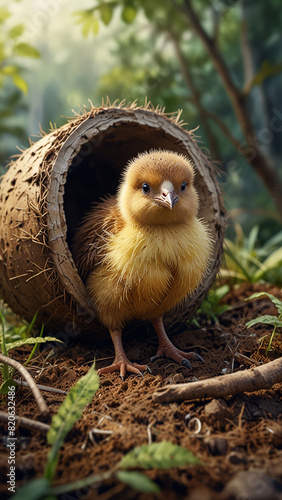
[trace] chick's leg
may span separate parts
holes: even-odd
[[[113,363],[109,366],[99,369],[98,372],[99,375],[103,374],[112,373],[116,371],[119,371],[121,379],[124,380],[127,372],[138,374],[142,376],[142,371],[146,370],[150,372],[150,368],[145,365],[138,365],[140,364],[130,362],[125,354],[122,342],[121,335],[122,334],[121,330],[114,330],[109,332],[110,334],[114,345],[115,353],[115,358]]]
[[[175,347],[169,339],[166,333],[163,323],[162,317],[155,319],[152,323],[154,327],[158,337],[159,342],[159,346],[157,352],[155,356],[151,358],[151,361],[155,361],[157,359],[161,357],[166,357],[172,359],[181,365],[186,367],[191,368],[191,363],[190,365],[189,359],[204,362],[203,358],[199,355],[193,352],[187,353]]]

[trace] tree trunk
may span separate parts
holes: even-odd
[[[190,0],[185,0],[184,7],[184,11],[189,21],[191,26],[198,35],[209,54],[213,63],[219,74],[231,102],[235,114],[242,130],[245,140],[240,145],[238,152],[243,155],[246,159],[253,167],[262,180],[272,197],[281,219],[282,215],[282,182],[272,163],[268,159],[260,148],[247,105],[245,94],[237,88],[232,79],[229,71],[214,41],[205,31],[199,21],[191,5]]]

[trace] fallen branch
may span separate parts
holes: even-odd
[[[42,431],[47,433],[50,427],[50,425],[43,423],[39,421],[35,421],[24,417],[21,417],[15,416],[15,421],[18,426],[21,427],[34,431]],[[0,421],[3,422],[7,423],[9,415],[4,412],[0,412]]]
[[[0,353],[0,362],[11,366],[17,370],[25,379],[29,386],[32,392],[40,410],[43,415],[46,415],[50,412],[36,384],[32,377],[23,365],[17,361],[10,358]]]
[[[268,389],[277,383],[282,381],[282,357],[260,366],[230,374],[195,382],[180,384],[175,384],[158,388],[153,394],[153,401],[161,403],[168,403],[178,401],[228,396],[244,392],[253,392],[262,389]]]

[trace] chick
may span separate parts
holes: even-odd
[[[123,327],[133,319],[148,320],[152,322],[158,337],[159,345],[157,352],[152,361],[160,357],[170,358],[182,365],[191,367],[189,359],[204,361],[200,356],[192,352],[186,353],[176,348],[168,338],[163,325],[163,314],[181,303],[199,286],[206,271],[211,252],[211,238],[205,223],[197,218],[198,206],[198,198],[193,182],[194,172],[190,161],[183,155],[168,151],[155,150],[141,154],[130,162],[125,170],[117,195],[109,197],[94,206],[84,220],[75,237],[73,251],[74,259],[91,297],[98,317],[102,324],[108,328],[115,348],[115,358],[113,364],[99,370],[100,375],[118,371],[123,380],[127,372],[140,373],[149,368],[145,365],[140,365],[129,361],[124,351],[121,337]]]

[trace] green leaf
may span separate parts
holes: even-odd
[[[97,18],[93,15],[93,11],[91,10],[81,10],[75,12],[74,15],[78,17],[76,24],[82,24],[82,34],[84,38],[87,38],[91,31],[95,35],[97,35],[99,31],[99,22]]]
[[[140,467],[144,469],[151,469],[156,467],[164,469],[174,467],[176,467],[188,464],[199,464],[201,463],[194,454],[187,449],[167,441],[162,441],[162,442],[149,445],[143,445],[134,449],[125,455],[118,464],[118,468],[126,469],[129,468]]]
[[[1,68],[1,73],[10,76],[12,76],[18,73],[18,68],[16,66],[10,65],[8,65]]]
[[[230,289],[229,285],[223,285],[219,287],[214,291],[214,294],[217,301],[220,301],[230,290]]]
[[[249,297],[244,300],[249,300],[259,298],[263,296],[267,296],[273,303],[277,308],[280,315],[281,313],[282,315],[282,301],[280,300],[276,297],[266,292],[260,292],[252,294],[250,297]]]
[[[13,500],[21,500],[25,499],[32,500],[38,500],[48,495],[50,485],[49,481],[44,478],[35,479],[30,481],[24,486],[18,490],[16,492],[13,496]]]
[[[260,226],[256,225],[251,229],[248,239],[247,244],[247,249],[249,253],[250,253],[254,252],[255,246],[258,236],[259,231],[259,227]]]
[[[224,312],[226,312],[230,310],[231,306],[227,305],[220,305],[222,306],[217,306],[216,313],[217,316],[221,316]]]
[[[87,38],[90,32],[91,32],[92,26],[92,18],[91,20],[90,18],[86,20],[82,26],[82,34],[84,38]]]
[[[109,479],[113,474],[112,470],[106,472],[94,475],[89,476],[83,479],[80,479],[73,482],[53,487],[50,492],[56,497],[69,498],[71,497],[65,496],[66,492],[67,493],[73,492],[77,490],[81,490],[86,488],[97,483],[100,485],[103,480]]]
[[[125,5],[122,11],[121,18],[122,16],[123,21],[129,24],[133,22],[137,14],[137,10],[132,6],[128,5]]]
[[[160,489],[158,485],[145,475],[140,472],[134,471],[129,471],[121,470],[116,473],[117,478],[120,482],[125,483],[132,487],[134,490],[146,493],[159,493]]]
[[[85,21],[82,27],[82,34],[84,38],[87,38],[90,32],[94,33],[92,34],[97,35],[99,31],[99,22],[95,17],[91,17]]]
[[[98,34],[99,30],[99,22],[97,18],[93,17],[92,20],[92,25],[91,29],[93,34],[96,36]]]
[[[225,248],[225,253],[232,259],[242,272],[245,277],[246,277],[248,281],[252,282],[252,278],[247,269],[241,264],[240,259],[241,258],[237,258],[236,253],[236,249],[234,245],[230,245],[230,243],[229,242],[227,247],[227,244]],[[232,251],[231,249],[232,247]]]
[[[277,327],[282,327],[282,322],[277,316],[267,315],[263,315],[250,321],[246,323],[247,328],[254,326],[254,325],[259,323],[276,326]]]
[[[99,378],[93,364],[86,375],[81,378],[70,390],[64,401],[60,407],[56,415],[53,416],[52,423],[47,435],[48,443],[53,445],[59,440],[62,445],[67,434],[71,429],[74,424],[80,417],[85,406],[90,403],[99,386]]]
[[[257,85],[261,85],[264,81],[266,79],[281,72],[282,70],[282,63],[271,64],[268,60],[262,62],[261,68],[257,74],[253,77],[251,84],[253,86]]]
[[[99,8],[101,15],[102,22],[107,26],[110,22],[112,18],[113,12],[113,8],[108,4],[101,4],[101,6]]]
[[[74,424],[80,417],[86,405],[90,403],[99,386],[99,378],[93,364],[88,373],[77,382],[74,387],[72,387],[58,411],[53,417],[50,428],[47,434],[47,440],[52,446],[47,459],[47,462],[43,476],[51,481],[54,475],[58,457],[58,452],[64,441],[69,431],[70,431]]]
[[[2,23],[6,21],[6,19],[8,19],[11,15],[10,11],[9,10],[4,8],[0,8],[0,23]]]
[[[8,343],[6,344],[7,348],[8,351],[13,349],[16,348],[21,347],[24,345],[33,345],[37,343],[56,342],[64,343],[62,341],[54,337],[48,336],[47,336],[43,338],[39,337],[33,337],[25,339],[20,340],[12,343]]]
[[[16,25],[12,28],[9,30],[9,34],[10,38],[14,38],[14,39],[22,35],[25,29],[25,28],[24,24],[20,24]]]
[[[34,326],[35,325],[38,313],[38,312],[37,310],[32,319],[32,320],[29,325],[27,331],[27,337],[29,337]]]
[[[83,37],[86,38],[87,38],[91,30],[92,22],[92,20],[91,19],[87,19],[83,24],[81,29]]]
[[[29,355],[28,359],[25,361],[24,366],[26,367],[33,357],[35,353],[37,348],[38,348],[38,344],[39,342],[37,341],[32,350],[30,354]],[[38,338],[42,338],[43,337],[44,325],[45,327],[44,323],[42,323],[40,333]],[[33,329],[32,328],[32,321],[31,324],[29,326],[29,330]],[[37,312],[34,318],[34,322],[37,316]]]
[[[277,269],[275,268],[282,266],[282,248],[278,248],[278,249],[274,251],[265,259],[264,264],[267,270]]]
[[[274,248],[278,245],[282,246],[281,245],[282,241],[282,231],[280,231],[272,237],[268,240],[267,240],[265,244],[263,245],[262,250],[267,252],[268,254]]]
[[[24,42],[18,44],[16,44],[13,49],[13,54],[16,55],[23,57],[39,58],[40,56],[40,54],[36,48],[29,44]]]

